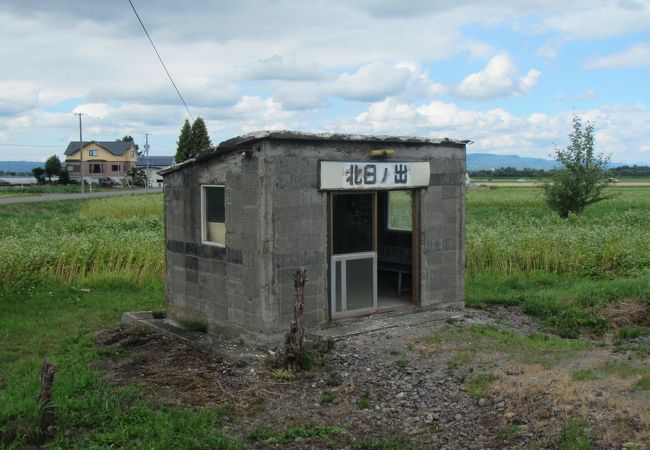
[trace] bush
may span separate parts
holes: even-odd
[[[116,181],[109,177],[100,177],[98,181],[99,186],[104,187],[114,187],[118,185]]]

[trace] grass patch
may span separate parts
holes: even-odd
[[[495,375],[491,373],[481,373],[470,378],[466,380],[465,385],[469,394],[475,397],[487,397],[487,388],[490,383],[496,379]]]
[[[552,440],[553,447],[564,450],[586,450],[590,448],[592,441],[591,430],[583,419],[573,420],[568,421],[560,434]]]
[[[650,389],[650,375],[647,375],[643,376],[633,384],[630,388],[631,391],[649,391]]]
[[[322,426],[302,427],[296,426],[283,431],[274,430],[268,427],[260,427],[253,430],[247,435],[247,440],[254,443],[260,443],[272,446],[284,445],[299,439],[310,439],[327,436],[338,436],[343,435],[347,432],[345,428],[332,426]]]
[[[402,439],[386,438],[381,439],[364,439],[358,440],[355,444],[354,448],[358,450],[408,450],[414,447],[408,446]]]
[[[272,377],[277,380],[282,381],[292,381],[296,379],[295,374],[291,371],[287,369],[281,368],[277,369],[272,372]]]
[[[334,404],[338,399],[336,393],[330,390],[324,390],[321,396],[321,404],[325,405]]]
[[[590,381],[598,379],[598,374],[596,371],[589,369],[579,369],[571,372],[571,377],[573,381]]]
[[[551,367],[568,358],[572,357],[576,352],[590,348],[593,345],[587,342],[573,340],[552,338],[546,335],[536,334],[528,336],[520,336],[512,332],[500,330],[493,326],[473,325],[471,326],[447,326],[435,332],[428,337],[428,342],[433,345],[451,346],[459,352],[468,352],[472,354],[490,352],[494,350],[505,353],[512,359],[528,364],[540,364],[546,367]]]
[[[396,368],[403,368],[407,367],[409,363],[408,360],[404,359],[398,359],[389,363],[389,367]]]

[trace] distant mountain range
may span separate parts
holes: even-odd
[[[467,166],[468,170],[487,170],[495,168],[510,167],[520,170],[525,168],[549,170],[555,168],[556,161],[546,159],[529,157],[522,157],[515,155],[500,155],[484,153],[467,153]]]
[[[44,162],[22,161],[0,161],[0,171],[8,172],[25,173],[31,173],[32,168],[39,167],[44,168]]]

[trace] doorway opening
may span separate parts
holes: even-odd
[[[330,204],[330,285],[331,318],[337,318],[392,310],[412,305],[417,301],[417,245],[413,229],[418,196],[414,190],[332,193]]]

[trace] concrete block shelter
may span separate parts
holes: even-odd
[[[164,179],[166,284],[169,318],[203,320],[212,334],[243,335],[264,342],[280,341],[289,328],[294,300],[293,273],[304,266],[309,279],[305,292],[305,325],[307,330],[339,319],[403,309],[461,310],[464,300],[466,141],[404,137],[311,134],[285,131],[263,131],[230,139],[196,158],[161,171]]]

